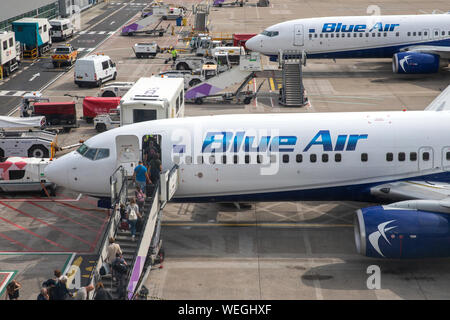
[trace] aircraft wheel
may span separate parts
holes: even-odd
[[[202,103],[203,105],[203,99],[201,98],[196,98],[195,100],[195,104],[201,105]]]

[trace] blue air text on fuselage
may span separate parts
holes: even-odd
[[[400,24],[384,24],[381,22],[376,22],[369,30],[366,24],[352,24],[348,25],[341,23],[324,23],[322,30],[322,32],[326,32],[330,33],[335,32],[369,32],[376,31],[381,32],[394,31],[396,27],[400,26]]]
[[[247,135],[245,131],[239,131],[235,132],[229,131],[214,131],[207,133],[202,145],[202,153],[241,152],[265,152],[269,151],[274,152],[293,152],[296,145],[300,140],[298,137],[286,135],[280,136],[261,135],[259,138],[254,135]],[[322,146],[322,151],[355,151],[359,140],[367,140],[368,134],[339,134],[334,140],[329,130],[320,130],[309,142],[304,148],[302,152],[307,152],[312,146]]]

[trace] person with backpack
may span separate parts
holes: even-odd
[[[117,280],[118,282],[117,292],[119,296],[119,300],[125,298],[125,279],[127,275],[128,271],[128,265],[122,255],[123,254],[117,253],[116,255],[116,259],[114,260],[112,268],[114,273],[113,274]]]
[[[142,217],[140,213],[139,212],[139,208],[134,198],[130,198],[130,203],[127,208],[128,217],[127,217],[130,227],[130,229],[132,237],[132,241],[135,241],[136,228],[137,220]]]
[[[21,284],[17,281],[13,280],[7,285],[6,290],[7,292],[6,299],[13,300],[18,300],[19,298],[19,289],[21,288]]]

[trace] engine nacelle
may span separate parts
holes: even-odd
[[[414,52],[401,52],[394,54],[392,63],[393,73],[406,74],[435,73],[439,71],[440,63],[440,57],[434,54]]]
[[[369,257],[384,258],[413,258],[446,257],[450,257],[450,225],[449,221],[450,217],[449,213],[439,213],[426,211],[390,208],[378,206],[357,210],[354,221],[354,230],[356,246],[358,253]]]

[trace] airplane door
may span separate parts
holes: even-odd
[[[423,171],[432,169],[433,167],[433,149],[430,147],[421,147],[419,150],[419,171]]]
[[[303,46],[304,44],[304,38],[303,25],[299,24],[295,25],[294,26],[294,46]]]
[[[134,171],[135,166],[137,165],[140,158],[139,138],[135,135],[120,135],[116,137],[116,142],[117,168],[121,165],[124,167],[128,176],[132,176]]]
[[[450,146],[446,146],[448,147],[443,147],[442,152],[442,169],[448,171],[450,171]]]

